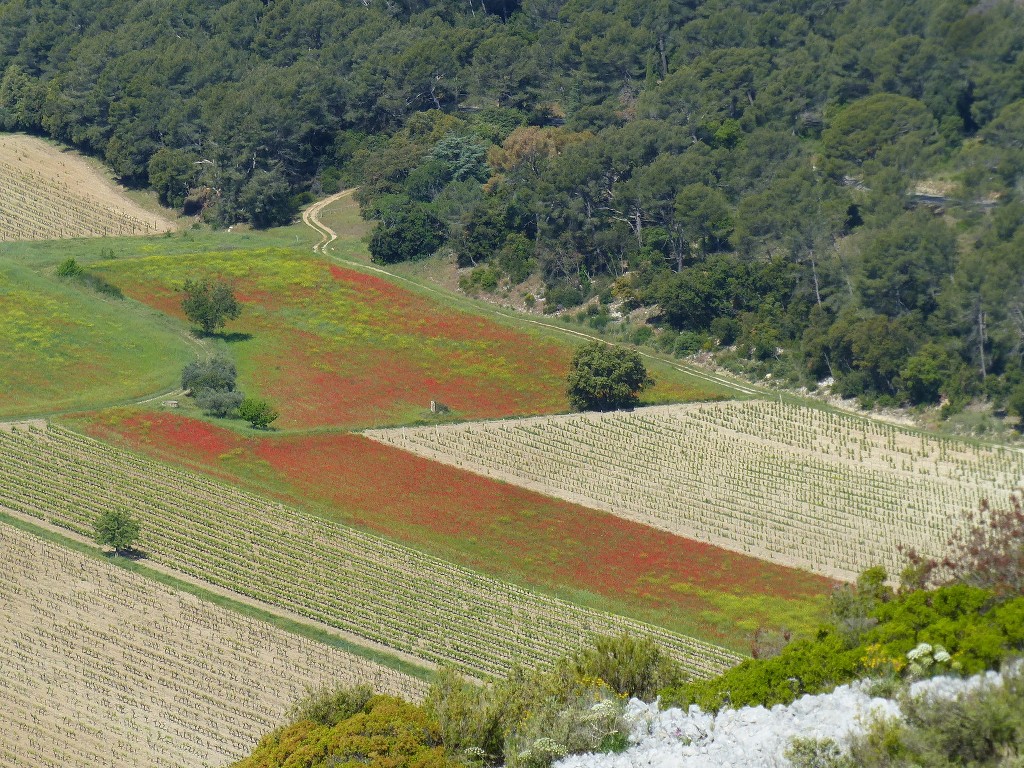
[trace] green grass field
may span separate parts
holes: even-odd
[[[313,231],[301,224],[260,232],[243,229],[217,232],[201,227],[155,237],[6,243],[0,246],[0,261],[15,285],[32,282],[35,290],[73,297],[66,309],[91,320],[89,343],[60,334],[61,342],[101,352],[96,375],[72,365],[35,365],[32,346],[21,345],[13,370],[43,374],[50,387],[11,377],[3,412],[5,416],[36,415],[116,403],[174,388],[190,342],[174,289],[187,277],[226,276],[248,290],[248,311],[233,329],[250,335],[230,345],[217,338],[201,340],[206,348],[221,347],[235,358],[248,390],[274,399],[284,412],[278,428],[351,427],[412,423],[422,420],[432,399],[453,407],[453,418],[478,418],[566,411],[563,378],[574,346],[585,341],[555,323],[514,315],[486,303],[437,289],[427,283],[370,271],[363,237],[369,229],[348,197],[327,208],[323,219],[340,234],[330,260],[312,256]],[[659,385],[644,396],[649,404],[735,396],[729,387],[656,360],[646,360]],[[55,266],[68,257],[124,288],[130,299],[112,306],[110,298],[54,277]],[[105,346],[117,353],[110,364],[124,375],[93,392],[103,378]],[[58,339],[55,329],[35,328],[35,332]],[[12,329],[5,334],[31,335],[32,328]],[[135,336],[126,347],[120,341]]]
[[[242,390],[269,398],[282,414],[277,426],[286,430],[331,427],[354,428],[415,423],[423,419],[432,400],[449,406],[453,418],[488,418],[567,411],[564,381],[573,349],[572,339],[555,336],[549,330],[480,314],[427,293],[410,291],[376,275],[341,267],[314,255],[290,249],[209,251],[112,259],[94,263],[89,269],[122,289],[128,296],[177,320],[186,328],[178,290],[187,278],[219,279],[231,283],[243,306],[243,315],[214,340],[225,345],[239,367]],[[719,393],[680,373],[654,371],[658,384],[649,395],[651,402],[700,400],[718,397]]]
[[[194,345],[175,322],[135,302],[108,297],[75,281],[55,277],[49,269],[40,272],[0,259],[0,418],[42,414],[114,404],[154,394],[173,386],[182,366],[194,353]]]

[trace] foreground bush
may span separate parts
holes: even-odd
[[[266,736],[249,757],[236,764],[234,768],[337,768],[341,766],[363,766],[367,768],[454,768],[460,764],[445,752],[437,727],[430,720],[422,708],[390,696],[372,695],[364,699],[365,689],[356,688],[332,695],[323,693],[307,708],[299,706],[297,713],[301,719]],[[306,715],[320,718],[310,720]]]
[[[651,642],[626,636],[595,639],[594,646],[567,656],[552,668],[529,671],[516,667],[506,678],[478,684],[449,669],[440,671],[422,707],[374,694],[369,686],[314,690],[290,708],[288,725],[264,737],[251,756],[234,768],[315,768],[337,766],[435,768],[506,765],[510,768],[545,768],[558,758],[571,753],[620,751],[626,747],[628,728],[623,717],[626,700],[633,690],[653,691],[659,681],[680,679],[678,666]],[[625,688],[621,693],[592,673],[598,668]]]
[[[483,765],[505,764],[511,768],[542,768],[565,754],[616,751],[625,748],[628,728],[623,718],[625,703],[632,694],[652,699],[659,685],[682,678],[677,664],[651,641],[624,635],[616,638],[596,637],[593,644],[568,655],[551,669],[534,671],[515,670],[508,678],[477,686],[452,671],[441,672],[424,705],[433,719],[439,724],[444,742],[453,752]]]
[[[741,706],[788,704],[802,694],[827,692],[838,685],[863,677],[897,679],[941,673],[971,674],[998,667],[1006,656],[1024,651],[1024,597],[1000,601],[994,591],[956,584],[929,591],[913,591],[875,605],[866,616],[874,626],[856,634],[857,641],[850,643],[850,634],[834,624],[822,627],[814,638],[794,642],[773,659],[749,660],[713,680],[692,682],[663,690],[663,701],[668,705],[686,706],[694,702],[706,710],[716,710],[724,705]]]

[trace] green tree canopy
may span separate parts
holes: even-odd
[[[373,261],[386,264],[419,259],[429,256],[444,242],[444,226],[425,205],[410,201],[396,200],[385,211],[381,222],[372,235],[369,248]]]
[[[235,389],[237,371],[234,363],[223,354],[216,354],[209,358],[194,360],[186,365],[182,372],[181,383],[183,389],[195,391],[207,389],[219,391],[230,391]]]
[[[97,520],[94,527],[94,539],[98,545],[111,547],[117,555],[131,550],[136,542],[140,531],[140,526],[137,520],[133,518],[127,510],[114,508],[103,513]]]
[[[839,161],[839,169],[855,174],[867,163],[875,162],[882,166],[908,170],[918,167],[939,147],[937,129],[934,117],[920,101],[903,96],[882,93],[870,96],[848,105],[833,118],[822,136],[822,144],[828,156]]]
[[[267,429],[271,423],[277,419],[279,415],[277,411],[265,400],[254,398],[245,398],[238,406],[238,415],[243,419],[249,422],[253,428],[260,429]]]
[[[571,362],[568,378],[568,397],[571,406],[578,411],[590,410],[605,411],[635,406],[639,401],[639,394],[653,384],[638,353],[634,350],[595,341],[577,349]]]
[[[207,281],[196,281],[188,279],[181,290],[186,294],[182,301],[182,308],[187,318],[199,326],[205,333],[209,334],[224,326],[227,320],[237,319],[241,312],[241,307],[238,303],[230,286],[222,282],[211,283]]]

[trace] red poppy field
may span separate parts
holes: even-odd
[[[69,423],[97,437],[173,462],[216,474],[227,480],[317,512],[326,517],[372,530],[437,556],[510,580],[550,591],[582,603],[652,622],[744,651],[749,649],[749,636],[760,626],[807,630],[815,626],[831,583],[827,580],[661,532],[603,513],[557,500],[432,462],[345,432],[247,437],[204,421],[138,409],[118,409],[76,418]]]
[[[573,347],[501,325],[485,317],[460,311],[381,279],[294,252],[265,250],[203,253],[189,256],[160,256],[104,262],[95,269],[131,297],[184,321],[179,289],[186,279],[222,279],[232,285],[243,307],[241,318],[230,323],[223,335],[238,366],[240,389],[270,399],[282,414],[276,426],[287,430],[326,426],[353,428],[409,423],[424,417],[432,400],[448,406],[456,417],[471,419],[567,411],[564,381]],[[681,381],[661,381],[650,395],[655,400],[712,399],[713,394]]]

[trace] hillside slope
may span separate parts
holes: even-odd
[[[142,207],[81,156],[34,137],[16,134],[0,135],[0,241],[63,239],[81,237],[110,237],[159,234],[173,230],[175,225],[168,217]]]
[[[617,328],[619,313],[644,305],[657,322],[626,334],[683,354],[718,347],[733,365],[801,385],[832,378],[837,391],[869,402],[946,404],[948,414],[975,397],[1022,410],[1019,273],[1024,102],[1024,9],[1016,2],[860,0],[594,4],[576,0],[477,4],[454,0],[350,3],[177,0],[156,6],[120,0],[32,4],[2,0],[0,15],[0,128],[39,131],[102,157],[122,180],[155,188],[163,201],[225,224],[246,220],[261,228],[289,221],[316,195],[358,182],[367,216],[380,223],[369,245],[378,261],[421,258],[437,251],[464,267],[467,291],[509,289],[534,274],[530,303],[553,309],[593,301],[582,321]]]

